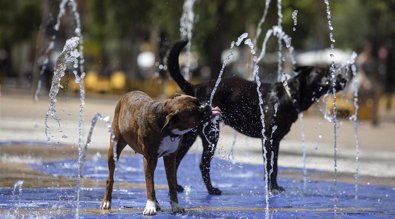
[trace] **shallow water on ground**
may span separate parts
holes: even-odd
[[[212,180],[224,193],[220,196],[212,196],[208,194],[202,181],[198,166],[200,159],[200,154],[189,154],[184,158],[179,171],[179,183],[185,186],[185,192],[179,194],[180,204],[186,208],[186,214],[171,215],[166,179],[162,159],[158,163],[155,176],[157,198],[163,210],[154,217],[161,218],[171,218],[175,217],[192,218],[265,218],[265,201],[263,173],[262,165],[241,164],[215,158],[212,163]],[[287,190],[283,194],[270,196],[270,215],[275,218],[395,218],[395,188],[389,186],[361,185],[359,191],[359,200],[354,199],[355,192],[353,184],[345,183],[338,183],[335,189],[330,181],[310,181],[304,191],[303,186],[303,180],[296,180],[289,177],[282,177],[281,171],[289,171],[289,168],[280,168],[279,183]],[[105,190],[104,185],[108,173],[106,158],[94,156],[86,162],[82,172],[84,178],[88,178],[97,182],[98,187],[83,187],[81,191],[80,214],[81,218],[94,218],[101,217],[110,218],[143,217],[142,213],[146,202],[142,156],[130,156],[123,154],[117,164],[113,196],[112,211],[99,210],[99,206]],[[7,187],[0,187],[0,217],[10,217],[37,216],[44,217],[69,218],[75,216],[76,201],[76,188],[69,187],[23,188],[21,193],[13,188]],[[76,159],[65,159],[56,161],[35,163],[31,164],[33,169],[55,176],[76,176],[78,164]],[[333,210],[336,203],[336,216]]]

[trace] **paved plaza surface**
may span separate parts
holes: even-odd
[[[346,120],[339,120],[339,126],[336,131],[337,160],[337,176],[334,184],[334,127],[317,110],[321,106],[315,106],[312,110],[304,114],[303,121],[297,121],[280,145],[280,170],[279,179],[286,189],[286,193],[270,198],[270,212],[276,217],[332,217],[336,212],[345,217],[367,217],[372,216],[393,217],[395,190],[395,112],[381,110],[380,126],[372,127],[369,121],[360,121],[358,128],[359,138],[358,162],[360,175],[359,186],[360,200],[355,202],[355,188],[356,150],[354,122]],[[0,205],[0,215],[15,215],[44,214],[46,208],[51,207],[57,209],[48,215],[58,216],[73,215],[75,211],[75,169],[77,154],[79,106],[78,94],[66,93],[59,96],[57,104],[57,112],[61,123],[49,120],[48,138],[45,134],[45,115],[48,108],[48,98],[43,95],[39,101],[33,101],[31,93],[2,89],[0,101],[0,200],[11,200]],[[265,212],[265,203],[261,146],[259,139],[248,138],[223,125],[212,171],[213,182],[225,192],[223,196],[209,196],[206,192],[198,168],[201,145],[199,140],[195,143],[188,158],[183,161],[180,181],[186,186],[187,192],[180,195],[181,202],[187,209],[187,216],[196,217],[263,217]],[[105,178],[107,172],[105,158],[109,140],[109,133],[104,122],[98,121],[92,137],[93,141],[89,147],[86,174],[82,180],[82,191],[81,214],[88,218],[94,215],[108,216],[131,215],[140,216],[145,203],[145,192],[141,166],[134,170],[128,163],[141,163],[141,156],[135,156],[131,150],[125,151],[117,173],[120,180],[114,193],[116,210],[109,212],[98,212],[97,207],[104,192]],[[87,95],[85,106],[85,141],[93,116],[99,112],[111,118],[118,96]],[[162,215],[173,217],[168,211],[165,179],[158,179],[158,193],[165,210]],[[18,196],[18,190],[14,190],[14,185],[19,180],[23,181],[22,193]],[[53,194],[55,200],[36,193]],[[159,167],[158,178],[164,175]],[[304,147],[306,152],[306,160],[302,156]],[[304,131],[304,143],[302,143],[302,127]],[[134,171],[138,176],[133,179]],[[348,204],[351,199],[354,204]],[[304,165],[306,169],[304,178]]]

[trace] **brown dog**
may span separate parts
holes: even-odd
[[[102,209],[111,209],[111,204],[115,165],[114,154],[114,144],[118,160],[123,149],[128,145],[136,152],[144,155],[144,167],[147,195],[147,202],[143,214],[146,215],[154,215],[160,208],[159,204],[156,198],[154,187],[154,173],[157,163],[158,158],[163,156],[166,173],[169,189],[171,208],[172,212],[177,213],[186,211],[178,203],[176,187],[176,152],[178,148],[180,140],[183,134],[190,131],[203,122],[209,121],[212,114],[217,115],[220,111],[216,108],[212,110],[210,106],[202,106],[196,98],[188,95],[180,95],[164,101],[154,101],[146,94],[140,91],[135,91],[125,94],[118,102],[115,111],[112,126],[115,141],[111,141],[108,153],[108,161],[109,173],[106,185],[106,191],[100,207]]]

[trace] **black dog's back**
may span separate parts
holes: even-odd
[[[262,123],[260,117],[260,113],[259,102],[256,83],[244,79],[236,76],[223,78],[217,89],[213,99],[213,106],[217,106],[223,111],[223,120],[225,124],[230,126],[241,133],[251,137],[262,138]],[[188,42],[184,40],[175,43],[169,54],[168,61],[168,68],[171,76],[184,93],[197,97],[202,102],[208,102],[215,84],[216,80],[205,83],[194,85],[185,80],[180,71],[178,59],[180,53]],[[297,111],[293,110],[289,100],[283,97],[285,93],[281,83],[277,83],[271,84],[263,82],[260,88],[264,100],[270,106],[274,106],[274,101],[284,99],[281,109],[275,109],[271,108],[267,114],[267,124],[272,123],[270,112],[286,110],[287,106],[294,116],[286,118],[291,123],[297,119]],[[278,99],[274,100],[270,96],[275,89]],[[282,126],[289,132],[288,125]],[[281,114],[279,118],[274,119],[281,120]],[[290,115],[289,112],[284,114]],[[277,122],[282,123],[282,121]]]

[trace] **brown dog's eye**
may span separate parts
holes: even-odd
[[[171,120],[172,120],[173,123],[178,123],[179,117],[177,114],[173,116]]]

